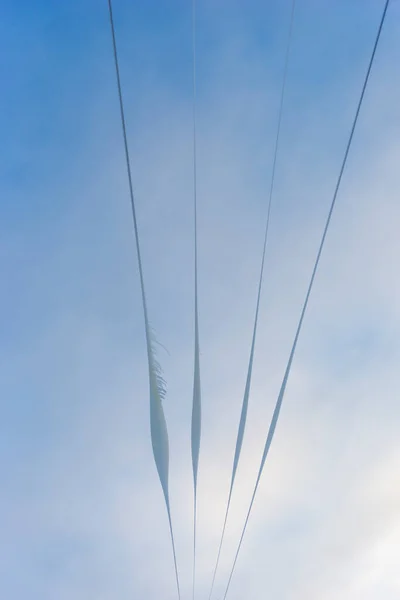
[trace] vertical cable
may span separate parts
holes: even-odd
[[[193,73],[192,71],[193,85],[193,192],[194,214],[194,265],[195,319],[194,373],[192,415],[191,436],[192,463],[193,469],[194,497],[194,513],[193,532],[194,536],[193,545],[193,574],[192,597],[194,599],[195,593],[196,559],[197,525],[197,483],[201,433],[201,395],[199,333],[198,302],[198,259],[197,236],[197,151],[196,128],[196,1],[192,0],[192,51]]]
[[[169,464],[169,446],[167,428],[162,403],[166,392],[160,366],[157,361],[154,348],[155,340],[150,329],[146,299],[139,237],[130,161],[129,149],[127,139],[126,124],[121,81],[112,6],[112,0],[108,0],[109,16],[112,38],[119,102],[127,172],[136,246],[138,261],[143,310],[145,327],[149,374],[150,396],[150,413],[151,435],[154,458],[163,492],[166,506],[172,547],[176,582],[179,600],[180,600],[180,588],[176,554],[171,515],[168,484]]]

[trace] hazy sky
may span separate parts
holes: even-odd
[[[176,594],[166,512],[151,450],[145,340],[106,1],[0,0],[0,307],[2,317],[0,327],[0,597],[11,600],[174,600]],[[400,596],[399,554],[400,542],[400,278],[400,80],[400,2],[392,1],[289,382],[280,420],[228,598],[232,600],[397,600]],[[198,600],[207,597],[222,524],[249,354],[290,4],[290,0],[198,0],[198,165],[200,314],[203,403],[203,432],[199,473]],[[215,596],[218,600],[226,581],[253,486],[265,438],[343,154],[383,5],[383,0],[298,0],[263,292],[248,425]],[[183,598],[190,598],[192,551],[192,489],[190,427],[193,364],[193,239],[191,84],[191,3],[174,0],[113,0],[151,324],[168,352],[158,349],[168,387],[165,409],[170,435],[170,486]]]

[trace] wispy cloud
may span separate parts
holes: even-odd
[[[41,176],[33,188],[33,207],[42,193],[47,211],[18,222],[2,204],[0,264],[7,281],[2,286],[0,469],[2,473],[0,567],[0,592],[3,597],[52,599],[175,598],[167,521],[151,453],[145,347],[136,264],[110,62],[109,85],[99,78],[84,110],[93,115],[79,139],[76,156],[64,155],[65,165]],[[400,467],[398,381],[400,311],[398,278],[399,246],[398,110],[400,89],[394,81],[392,58],[397,23],[391,23],[374,73],[289,384],[282,415],[231,590],[231,600],[258,600],[268,594],[286,600],[328,598],[395,599],[400,590],[395,558],[400,541],[399,482]],[[236,61],[244,46],[233,39],[214,51],[213,72],[204,80],[199,102],[199,272],[202,331],[203,437],[199,476],[198,597],[208,591],[222,523],[246,371],[262,241],[273,130],[279,87],[272,68],[264,72],[263,59],[249,38],[244,61]],[[221,587],[232,559],[322,227],[340,160],[364,64],[357,56],[345,73],[305,92],[293,74],[277,182],[247,431],[221,566]],[[129,119],[138,210],[152,324],[169,353],[162,356],[169,391],[164,403],[171,440],[171,499],[184,594],[191,588],[192,502],[190,451],[193,322],[190,104],[179,85],[146,77]],[[128,99],[138,94],[124,65]],[[29,194],[29,182],[18,181],[20,197]],[[74,113],[65,97],[66,120]],[[296,44],[303,39],[300,20]]]

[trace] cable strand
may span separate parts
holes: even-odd
[[[283,76],[278,113],[277,129],[275,138],[271,178],[268,198],[267,213],[259,280],[255,314],[251,346],[246,383],[239,424],[235,451],[229,492],[223,527],[219,545],[216,563],[214,568],[211,587],[208,600],[211,600],[214,588],[224,540],[231,502],[234,485],[241,452],[245,429],[250,391],[257,330],[261,295],[270,222],[271,211],[280,138],[285,95],[293,28],[296,0],[292,0],[289,29],[284,62]]]
[[[135,203],[133,188],[131,167],[124,106],[118,56],[115,29],[112,5],[112,0],[108,0],[109,18],[112,38],[113,52],[115,66],[121,121],[122,129],[130,198],[134,229],[136,249],[137,253],[143,309],[145,325],[147,349],[149,363],[150,387],[152,387],[152,379],[154,375],[159,385],[159,372],[154,368],[155,364],[151,331],[149,324],[148,314],[145,291],[143,270]],[[163,477],[159,464],[155,455],[156,462],[164,495],[167,512],[173,555],[175,575],[178,595],[179,600],[181,597],[175,545],[172,523],[168,491],[168,473]],[[160,425],[165,430],[166,442],[168,445],[168,440],[162,407],[160,407],[160,414],[156,414],[159,420],[155,425]],[[153,442],[153,451],[154,449],[154,439]]]
[[[265,463],[272,441],[278,420],[283,399],[293,360],[304,318],[317,271],[325,241],[331,220],[342,178],[347,161],[355,130],[366,90],[386,16],[390,0],[386,0],[384,8],[372,52],[356,111],[338,178],[335,188],[327,219],[309,284],[289,358],[269,429],[252,497],[243,528],[223,599],[226,600],[236,565],[255,499]]]
[[[194,219],[194,321],[195,326],[193,395],[191,437],[194,495],[193,548],[192,600],[195,598],[196,558],[197,526],[197,489],[198,467],[200,450],[201,432],[201,389],[200,366],[199,324],[198,305],[198,262],[197,207],[197,145],[196,122],[196,1],[192,0],[192,82],[193,86],[192,91],[193,115],[192,113],[193,129],[193,197]]]

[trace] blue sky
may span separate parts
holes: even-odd
[[[1,0],[0,191],[0,311],[0,475],[0,596],[16,600],[176,598],[167,522],[150,443],[146,359],[139,285],[122,144],[106,3],[89,1],[61,3]],[[399,599],[400,583],[396,559],[400,545],[399,342],[400,325],[399,242],[400,87],[397,75],[400,58],[400,4],[392,1],[287,392],[284,408],[229,597],[259,600],[268,594],[281,600]],[[198,598],[208,590],[222,522],[248,358],[290,1],[198,1],[198,122],[200,307],[204,422],[200,464]],[[298,0],[288,83],[248,425],[217,590],[223,589],[247,506],[267,428],[336,179],[383,3],[375,0]],[[189,596],[191,569],[192,494],[190,432],[193,338],[191,73],[190,2],[131,2],[115,0],[114,6],[151,322],[168,353],[159,351],[169,390],[165,405],[171,441],[171,496],[184,598]]]

